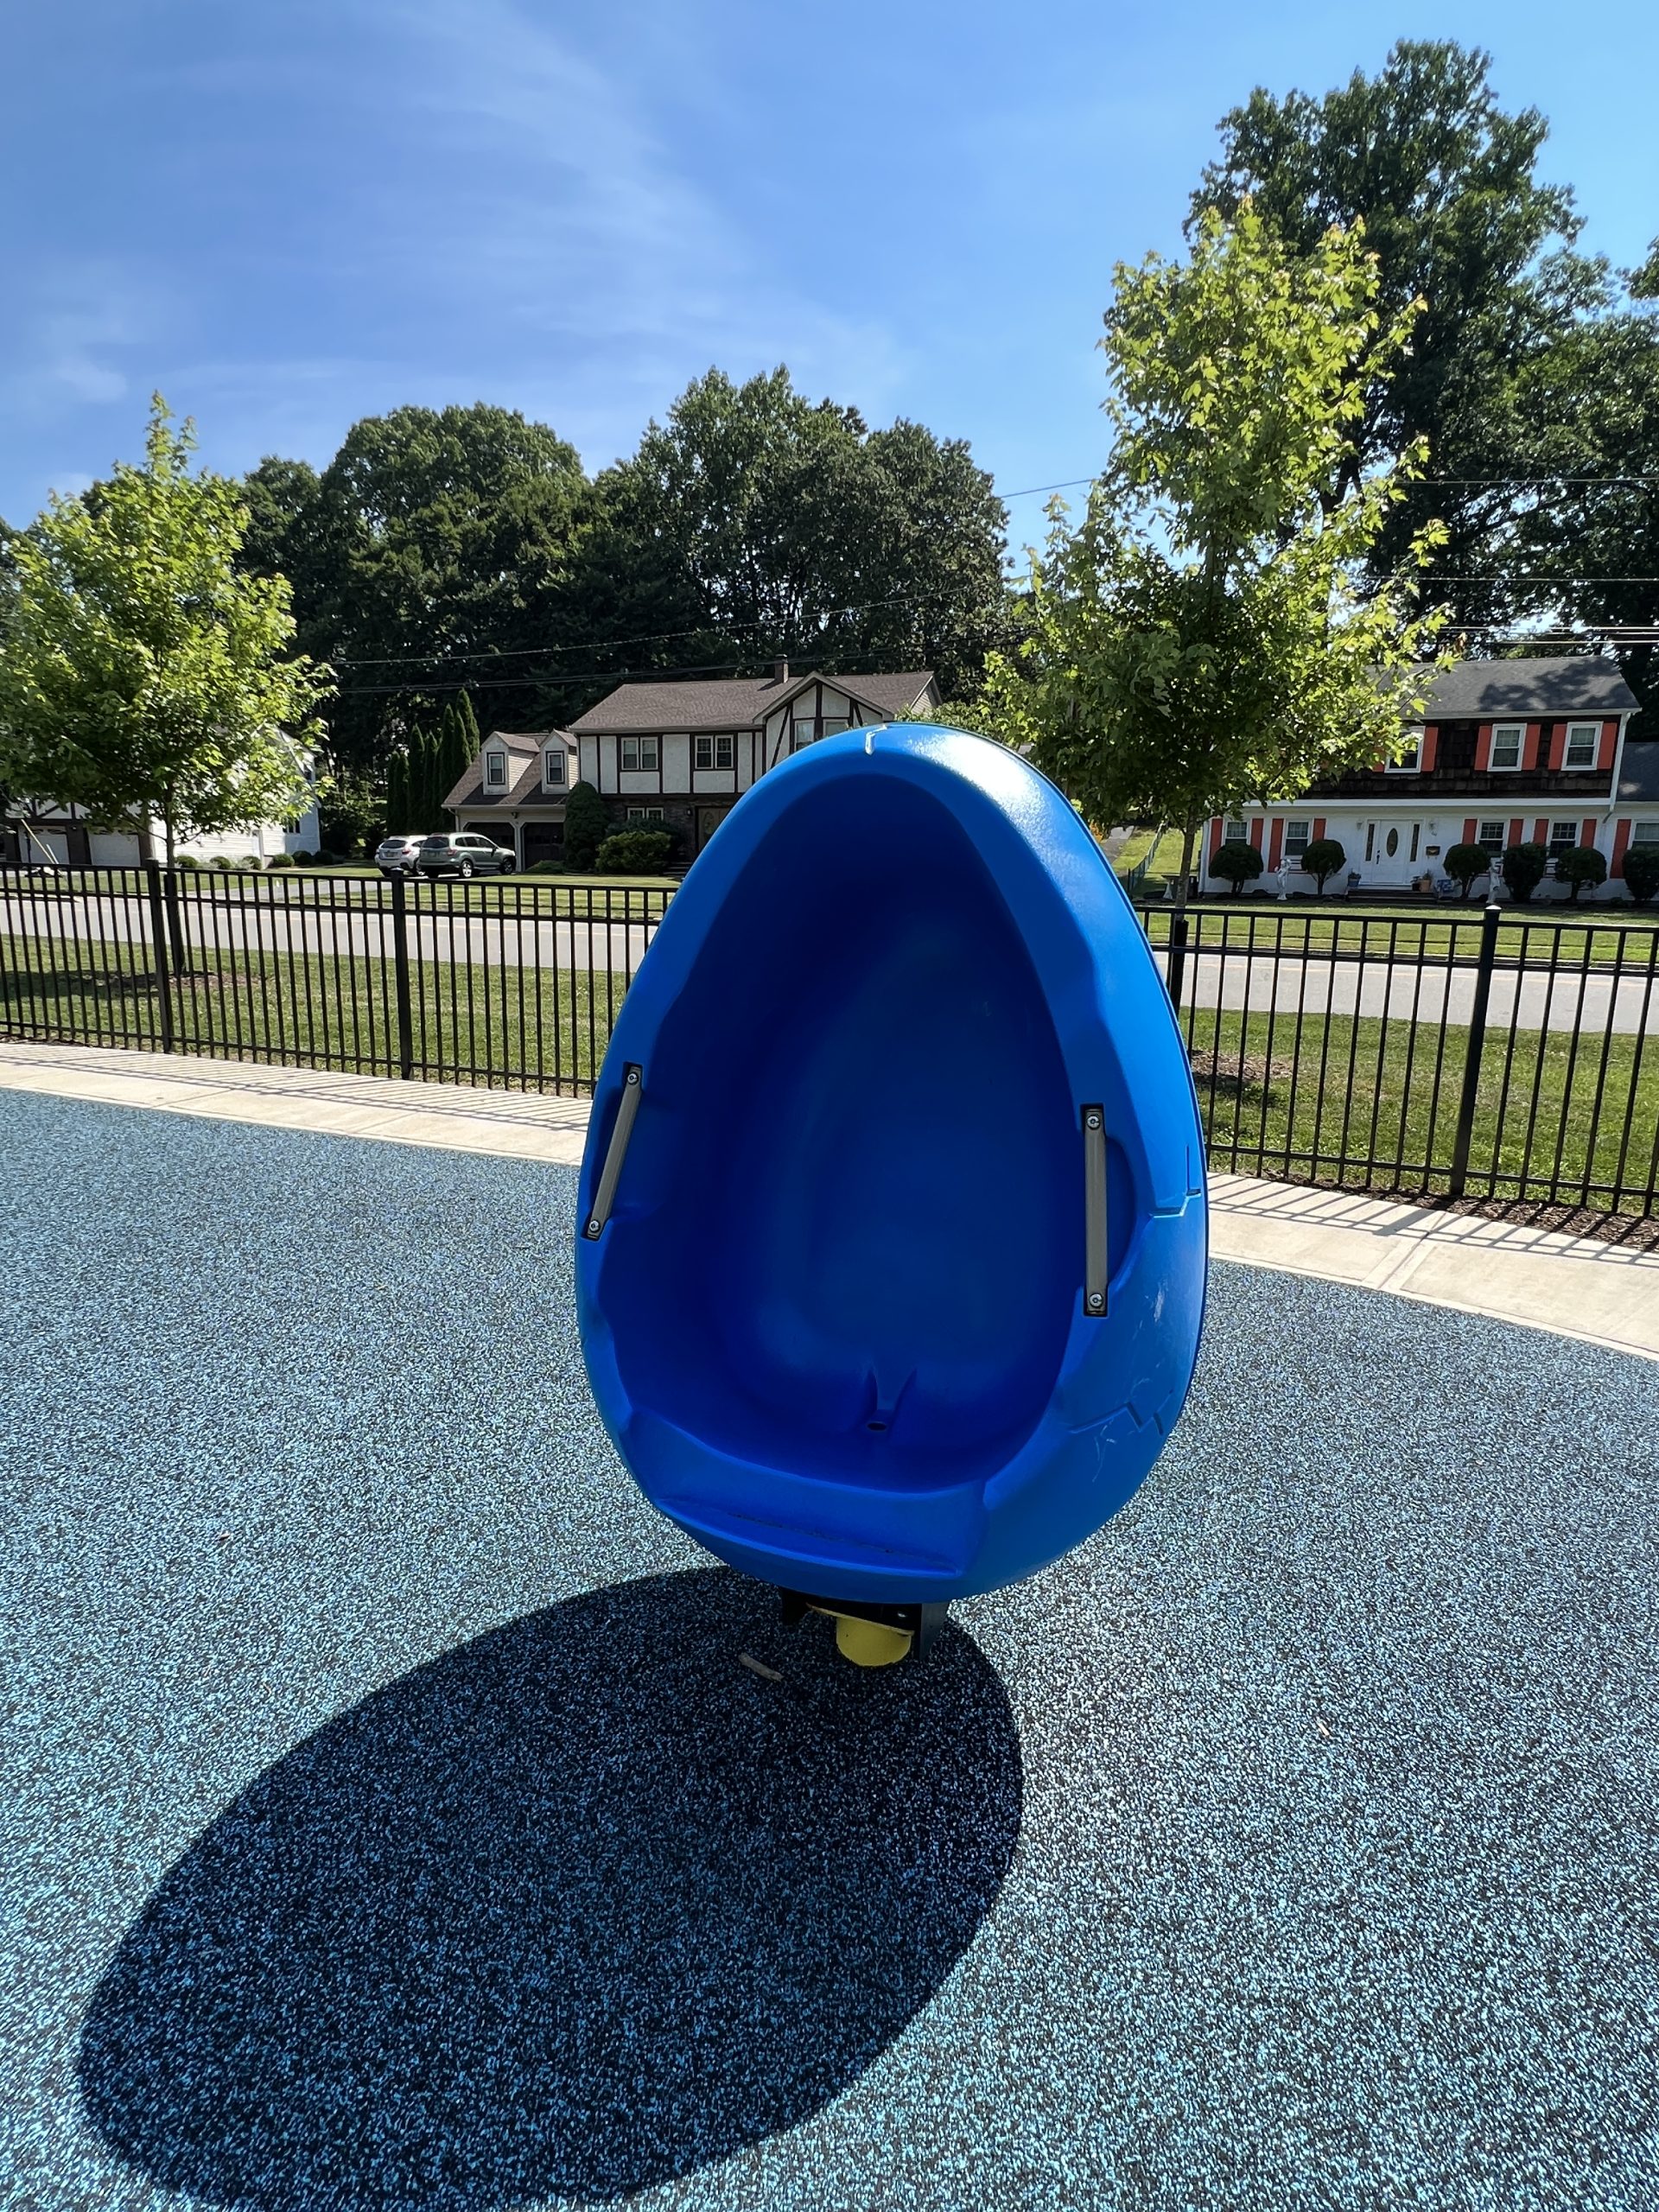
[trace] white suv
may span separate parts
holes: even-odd
[[[388,880],[398,875],[413,876],[416,872],[419,854],[423,840],[419,835],[388,836],[378,847],[374,855],[375,865]]]

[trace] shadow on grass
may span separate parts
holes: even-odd
[[[949,1628],[927,1661],[864,1675],[836,1658],[827,1622],[778,1629],[769,1592],[722,1570],[626,1584],[525,1618],[433,1661],[328,1724],[255,1781],[174,1867],[125,1939],[92,2000],[80,2049],[81,2091],[92,2121],[116,2152],[162,2183],[218,2203],[268,2209],[496,2206],[552,2192],[605,2200],[681,2175],[805,2119],[853,2082],[939,1988],[998,1893],[1018,1836],[1022,1781],[1016,1734],[1003,1688],[968,1637]],[[771,1683],[737,1664],[744,1649],[785,1672]]]

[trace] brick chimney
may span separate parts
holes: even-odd
[[[779,683],[787,682],[790,673],[790,664],[787,659],[780,658],[773,660],[772,668],[773,680]]]

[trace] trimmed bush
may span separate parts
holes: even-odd
[[[285,852],[272,856],[268,864],[270,869],[283,869],[294,868],[295,864],[295,856]]]
[[[1473,883],[1482,875],[1490,873],[1492,857],[1484,848],[1477,843],[1460,843],[1452,847],[1445,855],[1443,863],[1445,873],[1455,881],[1465,896],[1470,895]]]
[[[1262,874],[1264,864],[1261,851],[1253,844],[1241,840],[1228,840],[1222,844],[1210,861],[1210,874],[1230,883],[1235,896],[1238,895],[1244,882],[1255,880]]]
[[[1570,899],[1576,904],[1583,887],[1600,886],[1606,879],[1607,866],[1605,855],[1594,847],[1579,846],[1561,853],[1557,859],[1557,877],[1570,886]]]
[[[1503,879],[1511,898],[1518,903],[1528,903],[1547,872],[1548,855],[1545,847],[1536,842],[1524,842],[1508,847],[1503,855]]]
[[[1624,861],[1624,879],[1632,900],[1637,904],[1646,904],[1659,892],[1659,844],[1643,844],[1628,847]]]
[[[546,858],[527,866],[522,873],[555,874],[567,872],[566,862],[559,858]]]
[[[185,853],[176,856],[172,864],[175,871],[188,870],[193,871],[199,870],[202,864],[195,856]]]
[[[228,855],[214,855],[208,861],[207,865],[211,869],[219,872],[236,872],[239,867],[238,861]]]
[[[567,801],[564,824],[564,855],[567,867],[579,872],[594,868],[599,849],[611,836],[610,817],[594,785],[581,779],[573,785]]]
[[[1312,841],[1302,855],[1302,867],[1305,872],[1315,877],[1319,895],[1323,895],[1327,880],[1346,865],[1346,850],[1338,840],[1326,837]]]
[[[664,830],[635,829],[610,835],[599,847],[594,859],[598,871],[604,874],[652,874],[658,872],[669,860],[676,843],[671,835]],[[567,815],[567,846],[569,835]]]
[[[315,852],[307,849],[302,849],[296,852],[292,857],[295,865],[298,867],[309,867],[317,864],[319,856]]]

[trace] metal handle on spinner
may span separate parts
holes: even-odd
[[[621,1097],[601,1170],[593,1206],[584,1225],[583,1236],[590,1240],[599,1238],[609,1218],[642,1093],[642,1066],[626,1063]]]
[[[1085,1193],[1084,1313],[1090,1318],[1103,1318],[1106,1315],[1109,1277],[1106,1150],[1103,1106],[1090,1103],[1082,1109]]]

